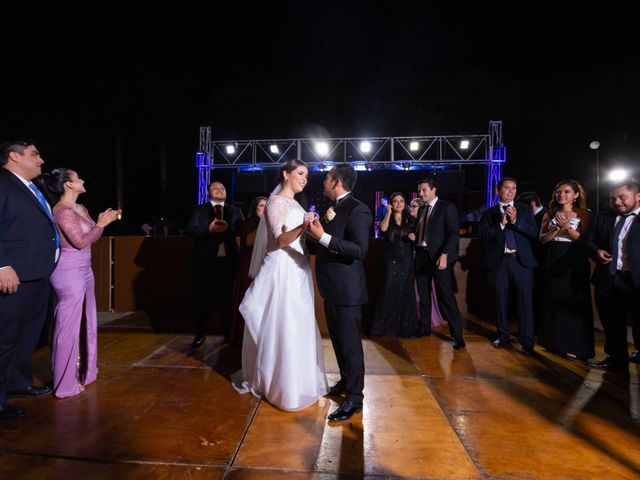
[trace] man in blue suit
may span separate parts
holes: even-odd
[[[506,177],[501,179],[496,190],[499,197],[499,203],[482,213],[479,228],[479,236],[487,244],[484,264],[488,271],[489,283],[495,290],[498,337],[493,343],[494,348],[508,344],[510,336],[508,325],[508,302],[509,290],[511,286],[516,289],[519,328],[517,336],[524,354],[533,355],[534,338],[533,295],[533,270],[537,265],[530,242],[538,236],[538,230],[530,207],[514,202],[517,189],[516,179]]]
[[[40,192],[31,180],[40,174],[43,160],[34,144],[29,141],[13,141],[0,144],[0,231],[0,420],[20,417],[26,412],[21,408],[7,403],[7,398],[40,396],[51,392],[51,386],[37,387],[33,385],[31,362],[47,313],[49,296],[49,277],[54,268],[59,246],[59,238],[50,207]]]

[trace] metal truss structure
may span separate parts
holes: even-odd
[[[297,158],[305,161],[311,170],[330,170],[335,163],[344,162],[350,163],[358,170],[400,169],[405,170],[446,168],[452,166],[487,165],[486,197],[487,208],[497,202],[495,190],[502,173],[502,165],[506,160],[506,150],[502,140],[502,121],[489,121],[489,134],[398,137],[325,138],[313,138],[212,141],[211,127],[200,127],[200,149],[196,155],[196,166],[198,170],[198,199],[201,204],[206,200],[211,169],[235,169],[239,171],[257,171],[277,167],[286,160]]]

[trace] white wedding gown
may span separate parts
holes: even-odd
[[[278,248],[275,236],[297,227],[303,222],[305,210],[293,199],[275,195],[268,200],[265,212],[268,233],[267,238],[267,252],[261,267],[245,295],[239,309],[245,321],[245,326],[242,355],[242,370],[232,375],[232,384],[241,393],[249,392],[258,397],[263,397],[274,406],[289,411],[301,410],[313,404],[316,400],[327,392],[327,383],[324,371],[324,362],[321,337],[315,320],[313,279],[305,246],[300,237],[286,247]]]

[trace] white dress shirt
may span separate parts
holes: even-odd
[[[625,223],[623,226],[619,236],[617,248],[618,248],[617,264],[616,266],[617,270],[625,271],[629,271],[629,257],[627,237],[632,223],[636,220],[638,215],[640,212],[640,207],[630,212],[632,214],[625,218]],[[621,219],[622,216],[617,216],[615,223],[616,226]]]
[[[319,240],[319,243],[327,248],[328,248],[332,237],[331,235],[325,232],[325,234],[324,232]],[[352,192],[346,192],[336,198],[335,202],[338,203],[344,198]]]

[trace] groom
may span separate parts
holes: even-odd
[[[316,274],[318,286],[324,301],[326,316],[330,335],[342,378],[329,390],[328,395],[337,396],[346,393],[346,399],[339,408],[327,417],[330,422],[344,421],[362,410],[365,369],[362,344],[360,334],[361,308],[368,300],[363,260],[367,254],[372,215],[368,207],[351,195],[357,179],[356,171],[349,164],[337,164],[326,176],[324,183],[324,195],[335,203],[321,220],[315,219],[309,226],[309,232],[319,243],[316,254]]]

